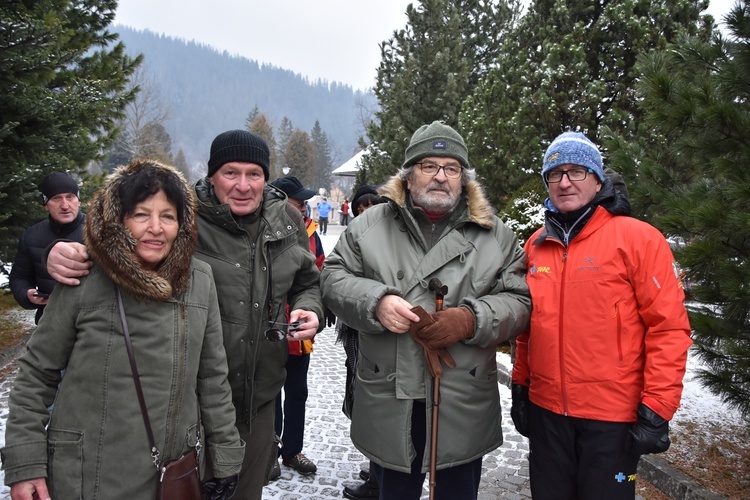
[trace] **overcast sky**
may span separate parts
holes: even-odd
[[[374,86],[377,68],[381,59],[378,45],[392,36],[393,31],[404,28],[407,20],[404,10],[411,0],[120,0],[115,22],[140,30],[147,29],[154,32],[210,45],[218,49],[293,71],[314,80],[321,79],[350,85],[355,89],[363,90]],[[711,0],[709,11],[719,22],[734,4],[734,0]]]

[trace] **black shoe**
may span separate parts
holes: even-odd
[[[370,472],[369,468],[362,468],[360,471],[359,476],[362,480],[366,482],[369,480],[370,476]]]
[[[368,481],[353,487],[346,486],[343,491],[343,497],[354,500],[367,500],[379,498],[379,487],[375,481]]]
[[[268,475],[268,479],[267,477],[268,482],[272,482],[280,478],[281,472],[278,460],[275,460],[272,468]]]

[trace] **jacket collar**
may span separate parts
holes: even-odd
[[[464,187],[462,195],[466,197],[468,218],[469,221],[486,228],[494,227],[495,223],[495,212],[487,199],[481,186],[475,181],[471,181]],[[406,186],[406,182],[400,179],[399,175],[393,175],[379,190],[379,194],[384,197],[389,199],[399,207],[404,210],[408,207],[406,202],[408,193]]]
[[[85,214],[80,211],[74,220],[70,222],[65,224],[61,224],[54,219],[50,216],[48,216],[49,227],[52,232],[57,235],[64,234],[68,233],[82,224],[85,218]]]
[[[264,241],[270,241],[279,240],[287,237],[296,230],[296,224],[297,219],[303,220],[300,212],[286,202],[286,197],[283,192],[273,186],[267,184],[263,191],[263,200],[260,207],[261,225],[260,229]],[[220,227],[233,234],[243,234],[245,230],[231,213],[229,205],[220,203],[214,194],[208,176],[196,182],[195,189],[199,215],[213,225]]]

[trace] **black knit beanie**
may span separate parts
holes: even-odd
[[[262,167],[266,182],[269,177],[270,154],[268,146],[264,139],[258,135],[245,130],[232,130],[220,134],[213,140],[210,151],[210,157],[208,163],[208,177],[212,177],[220,167],[229,162],[242,162],[258,164]]]
[[[79,187],[77,181],[64,172],[52,172],[46,176],[39,186],[39,188],[42,194],[42,204],[46,205],[51,198],[57,195],[67,193],[71,193],[78,197],[79,197]]]
[[[352,212],[354,218],[359,214],[359,201],[363,196],[367,195],[371,195],[377,197],[378,193],[376,186],[368,185],[363,185],[356,191],[353,197],[350,205]]]

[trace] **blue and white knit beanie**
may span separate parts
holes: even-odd
[[[561,165],[570,164],[578,165],[588,168],[595,173],[601,182],[605,183],[606,177],[603,170],[602,157],[596,145],[589,140],[584,134],[577,132],[565,132],[557,137],[549,146],[544,156],[542,176],[547,172]]]

